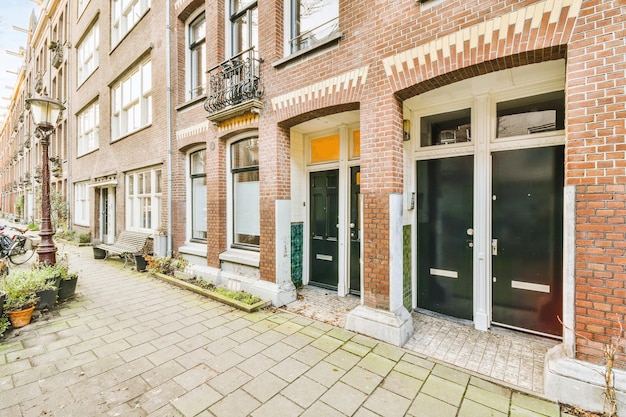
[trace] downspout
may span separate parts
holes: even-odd
[[[171,91],[171,19],[170,0],[166,0],[166,88],[167,134],[167,192],[168,196],[167,201],[167,237],[166,254],[171,257],[172,251],[172,184],[173,180],[172,167],[172,114]]]

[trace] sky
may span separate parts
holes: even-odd
[[[29,29],[29,19],[31,12],[35,11],[35,16],[39,18],[39,10],[40,8],[36,2],[32,0],[1,0],[0,9],[0,127],[4,122],[7,110],[6,108],[10,103],[10,98],[17,78],[16,74],[6,72],[8,71],[17,72],[20,67],[23,63],[23,58],[8,54],[7,50],[12,52],[19,53],[20,47],[25,49],[28,37],[26,33],[13,29],[13,25],[25,29]]]

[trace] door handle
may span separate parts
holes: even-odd
[[[492,254],[493,256],[497,256],[498,254],[498,240],[496,239],[492,239],[492,244],[491,242],[492,250]]]

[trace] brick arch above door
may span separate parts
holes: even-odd
[[[564,58],[583,0],[545,0],[483,22],[429,40],[412,48],[384,58],[382,63],[393,90],[402,100],[432,89],[464,79],[499,70],[544,61]]]
[[[324,113],[324,109],[339,108],[343,111],[354,110],[358,105],[361,99],[363,88],[366,83],[369,66],[364,66],[312,84],[272,98],[271,103],[277,123],[285,125],[295,125],[308,119],[300,117],[304,114],[320,111]]]

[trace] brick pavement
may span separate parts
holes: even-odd
[[[133,271],[114,260],[92,260],[91,248],[68,247],[71,269],[80,271],[78,296],[23,329],[12,331],[0,344],[0,416],[249,416],[559,416],[557,404],[510,389],[469,373],[410,352],[285,310],[273,309],[247,314]]]

